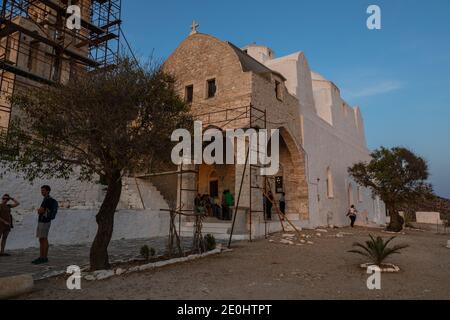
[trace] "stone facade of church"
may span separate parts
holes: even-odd
[[[264,46],[251,45],[241,49],[230,43],[205,34],[193,33],[181,43],[164,64],[164,69],[176,77],[176,87],[180,95],[188,99],[197,118],[203,121],[205,128],[212,125],[221,129],[254,127],[251,117],[239,118],[239,108],[249,107],[266,112],[265,129],[280,129],[281,138],[280,151],[281,168],[276,176],[282,177],[283,189],[286,194],[287,214],[290,220],[303,227],[313,227],[333,225],[342,226],[348,223],[346,213],[350,205],[354,204],[361,213],[359,223],[367,225],[385,224],[384,204],[378,199],[373,199],[369,190],[357,186],[348,175],[347,169],[356,162],[369,160],[370,156],[365,140],[363,120],[359,108],[350,107],[341,97],[338,88],[335,84],[310,70],[305,55],[301,52],[275,59],[272,49]],[[238,214],[245,217],[247,228],[253,228],[253,234],[258,236],[258,225],[264,222],[262,203],[264,181],[248,166],[244,180]],[[237,198],[241,186],[243,165],[237,165],[224,171],[220,166],[201,166],[197,168],[200,173],[198,179],[200,194],[211,194],[210,180],[219,180],[219,191],[230,189]],[[193,194],[187,194],[179,199],[178,206],[192,208]],[[195,188],[197,176],[193,175],[183,179],[183,188]],[[212,80],[214,84],[215,92],[212,96],[207,89]]]

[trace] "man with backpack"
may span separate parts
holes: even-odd
[[[38,225],[37,229],[36,236],[39,240],[40,244],[40,257],[32,262],[32,263],[36,265],[48,263],[48,253],[49,247],[48,236],[52,221],[56,218],[56,216],[58,209],[58,205],[57,201],[50,196],[51,188],[46,185],[41,187],[41,193],[44,198],[42,203],[38,211]]]

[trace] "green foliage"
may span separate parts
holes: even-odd
[[[391,255],[400,253],[400,249],[401,250],[410,246],[406,245],[397,245],[390,248],[388,247],[389,243],[397,237],[392,237],[385,242],[381,237],[374,238],[371,234],[370,236],[370,240],[365,242],[365,244],[358,243],[354,243],[353,246],[363,250],[351,250],[347,252],[358,254],[370,258],[372,263],[376,265],[380,266],[387,257]]]
[[[432,186],[425,181],[429,178],[428,166],[426,161],[409,150],[401,147],[397,147],[390,149],[382,147],[371,154],[372,160],[368,163],[361,162],[348,169],[349,174],[353,177],[358,184],[371,189],[374,196],[379,196],[382,201],[386,204],[391,216],[391,221],[392,231],[400,231],[403,223],[402,219],[398,216],[398,209],[404,206],[412,203],[416,203],[424,199],[430,199],[433,195]]]
[[[192,118],[189,113],[189,108],[175,92],[173,84],[175,80],[172,76],[163,72],[160,66],[150,63],[142,68],[131,59],[124,57],[115,67],[96,72],[90,72],[63,85],[30,88],[16,93],[11,100],[14,109],[19,116],[13,118],[8,134],[8,144],[0,144],[0,164],[7,167],[11,170],[23,172],[30,181],[39,178],[67,178],[75,174],[82,180],[92,180],[95,175],[102,177],[102,183],[109,182],[113,172],[126,172],[147,171],[170,160],[170,151],[173,144],[170,140],[172,132],[177,128],[191,128]]]
[[[204,237],[206,249],[207,251],[211,251],[215,249],[216,247],[216,240],[214,236],[210,234],[208,234]]]
[[[32,87],[15,93],[11,101],[16,114],[8,130],[7,143],[0,143],[0,165],[8,171],[21,172],[30,182],[40,177],[44,179],[77,177],[81,180],[93,181],[99,177],[101,183],[107,185],[105,198],[97,215],[98,231],[91,248],[90,259],[92,271],[108,268],[109,264],[107,250],[112,235],[114,216],[122,189],[122,177],[128,173],[160,171],[164,164],[170,163],[171,150],[175,143],[170,140],[174,130],[180,128],[192,129],[193,120],[188,106],[177,94],[174,88],[175,79],[163,71],[159,65],[150,63],[142,67],[132,59],[123,57],[112,67],[90,72],[83,72],[79,78],[71,79],[68,83],[51,86]]]

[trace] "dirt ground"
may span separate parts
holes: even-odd
[[[449,236],[432,234],[432,232],[406,231],[406,235],[399,235],[394,243],[405,243],[411,246],[401,254],[390,257],[388,261],[401,267],[401,272],[394,274],[382,274],[381,285],[383,289],[371,291],[367,289],[366,283],[368,276],[358,265],[367,262],[365,258],[347,252],[355,241],[365,241],[369,235],[391,236],[374,229],[355,228],[357,229],[332,229],[318,237],[316,231],[305,231],[301,233],[311,237],[307,240],[314,243],[300,246],[280,244],[281,234],[260,241],[235,243],[234,251],[186,263],[140,273],[126,275],[103,281],[92,282],[82,281],[82,290],[70,291],[66,289],[64,277],[37,282],[35,291],[21,299],[143,299],[176,299],[225,300],[246,299],[252,300],[341,299],[450,299],[450,249],[445,248]],[[340,238],[335,237],[338,232],[352,233]]]

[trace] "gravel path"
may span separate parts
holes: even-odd
[[[390,236],[377,230],[359,228],[352,230],[348,229],[330,230],[318,236],[316,231],[308,231],[302,232],[312,244],[299,245],[300,239],[294,239],[295,245],[281,244],[282,235],[276,235],[269,239],[251,243],[241,242],[236,244],[233,251],[195,261],[140,273],[132,274],[97,282],[82,282],[82,291],[70,291],[66,289],[64,277],[36,282],[36,292],[21,298],[28,299],[220,299],[389,299],[450,299],[450,250],[444,247],[450,236],[436,235],[430,232],[408,231],[393,242],[411,245],[402,254],[391,257],[388,261],[398,265],[403,270],[398,274],[382,274],[382,290],[369,291],[366,286],[367,275],[359,268],[359,264],[366,262],[364,258],[347,252],[355,241],[363,241],[368,238],[368,234]],[[344,237],[336,237],[337,232],[345,233]]]

